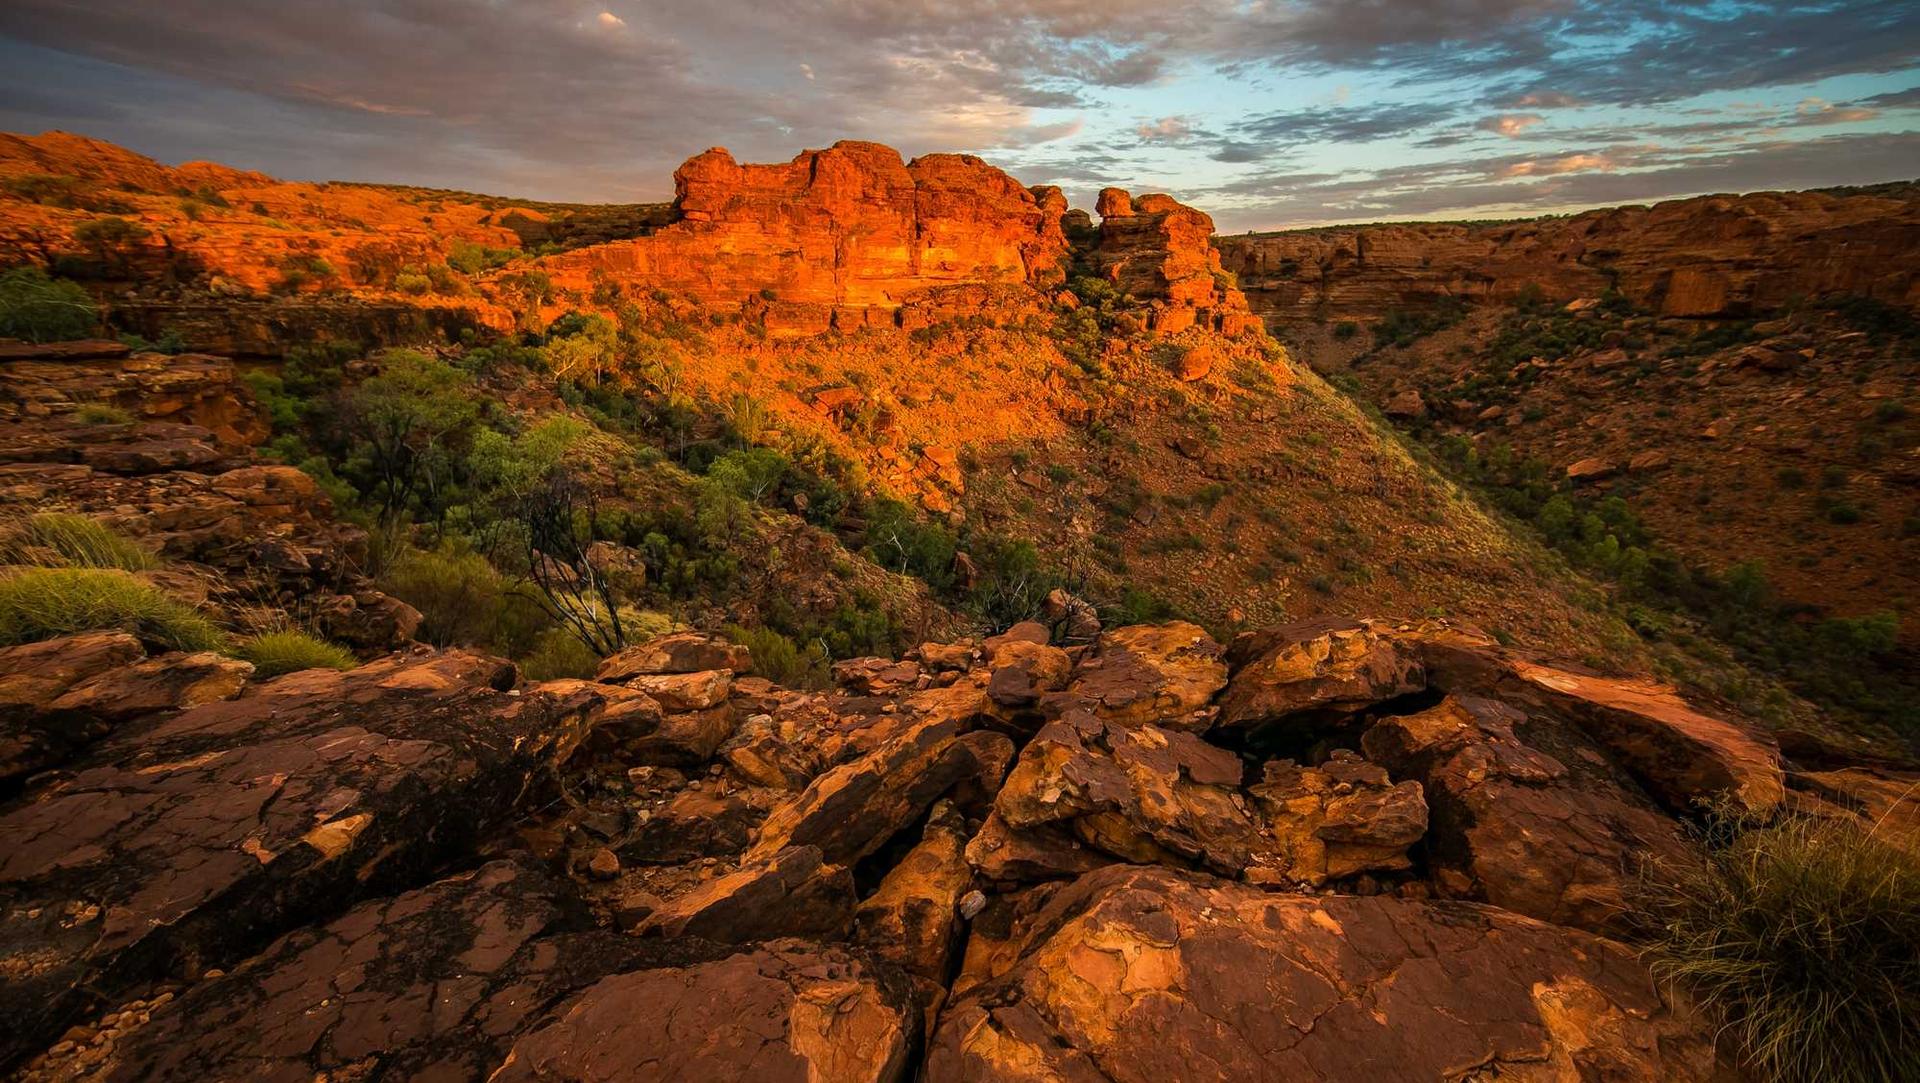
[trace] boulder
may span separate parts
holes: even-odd
[[[997,788],[1012,757],[1012,743],[1000,733],[970,732],[988,703],[981,690],[966,685],[907,698],[906,717],[897,733],[871,751],[818,775],[799,795],[772,811],[758,832],[749,856],[763,859],[791,845],[818,845],[832,863],[851,864],[873,852],[922,815],[937,799],[967,780],[980,779],[979,788],[990,794]]]
[[[990,813],[967,845],[965,855],[969,864],[982,879],[996,883],[1008,884],[1073,877],[1114,862],[1115,858],[1081,842],[1064,827],[1047,826],[1025,829],[1012,828],[998,812]]]
[[[794,846],[763,858],[748,858],[740,867],[703,883],[658,907],[641,922],[636,931],[642,936],[693,937],[732,944],[784,936],[801,936],[834,939],[844,935],[852,921],[855,900],[852,876],[847,866],[825,863],[817,846]]]
[[[1428,810],[1419,781],[1391,782],[1386,770],[1346,750],[1336,750],[1321,767],[1305,767],[1284,759],[1265,763],[1262,782],[1247,789],[1261,811],[1267,835],[1246,875],[1249,881],[1314,887],[1362,872],[1406,870],[1412,866],[1406,850],[1424,837],[1428,826]]]
[[[1576,485],[1585,482],[1598,481],[1612,476],[1618,472],[1618,466],[1611,460],[1599,457],[1591,457],[1578,460],[1566,467],[1565,474],[1568,480]]]
[[[1600,756],[1556,730],[1550,719],[1533,726],[1524,711],[1474,696],[1454,696],[1425,711],[1384,718],[1370,726],[1361,740],[1369,758],[1400,776],[1418,779],[1425,785],[1432,821],[1428,855],[1435,885],[1444,895],[1487,902],[1541,920],[1598,931],[1619,930],[1642,858],[1677,866],[1692,859],[1675,823],[1660,812],[1627,781],[1613,777]],[[1581,771],[1521,740],[1519,731],[1535,730],[1564,744]]]
[[[97,718],[113,725],[149,715],[191,708],[233,698],[239,694],[253,673],[253,664],[212,652],[170,653],[141,659],[97,675],[74,686],[49,705],[49,712]]]
[[[1639,679],[1602,677],[1541,665],[1516,657],[1508,667],[1519,683],[1504,685],[1505,699],[1523,703],[1537,703],[1569,717],[1666,805],[1677,812],[1692,812],[1700,800],[1727,799],[1751,814],[1766,815],[1784,799],[1785,785],[1777,744],[1754,727],[1703,713],[1690,705],[1670,687]]]
[[[94,632],[0,649],[0,785],[62,762],[109,731],[111,720],[100,716],[55,716],[49,712],[53,703],[75,687],[144,657],[144,649],[136,638],[123,632]]]
[[[605,659],[596,672],[595,679],[606,683],[625,683],[635,677],[666,674],[686,674],[717,670],[744,673],[751,669],[751,656],[746,648],[719,637],[695,632],[682,632],[654,638],[622,650]]]
[[[1053,893],[1009,938],[1014,964],[956,997],[941,1014],[922,1075],[930,1083],[1080,1080],[1143,1083],[1193,1079],[1410,1080],[1471,1078],[1600,1079],[1665,1083],[1718,1078],[1710,1026],[1668,1005],[1630,948],[1475,904],[1418,902],[1385,897],[1279,895],[1167,869],[1116,866],[1094,872]]]
[[[1075,707],[1040,731],[1022,750],[995,803],[995,812],[1009,828],[1021,831],[1052,826],[1066,828],[1087,845],[1125,861],[1193,863],[1230,876],[1246,868],[1261,843],[1260,828],[1238,791],[1242,769],[1239,758],[1188,733],[1146,724],[1121,724]]]
[[[1392,628],[1377,622],[1305,622],[1236,636],[1228,654],[1234,673],[1219,703],[1219,727],[1243,732],[1305,718],[1309,720],[1361,710],[1427,688],[1426,669],[1419,650],[1410,649]]]
[[[1388,398],[1382,405],[1382,411],[1387,417],[1402,420],[1417,420],[1427,417],[1428,408],[1420,392],[1415,389],[1406,389]]]
[[[868,946],[876,955],[899,966],[919,978],[944,986],[961,928],[958,910],[962,896],[971,888],[973,874],[964,854],[967,839],[964,820],[950,804],[936,805],[918,843],[887,874],[873,894],[861,902],[855,913],[854,940]]]
[[[715,961],[684,967],[647,970],[607,977],[552,1011],[550,1019],[516,1040],[489,1083],[644,1083],[663,1079],[723,1083],[901,1083],[920,1029],[909,986],[896,971],[842,948],[779,939]]]
[[[1099,717],[1125,725],[1152,724],[1175,730],[1202,732],[1212,725],[1211,699],[1226,684],[1227,668],[1220,658],[1221,648],[1198,625],[1179,621],[1158,625],[1139,625],[1101,634],[1092,652],[1077,666],[1067,692]]]

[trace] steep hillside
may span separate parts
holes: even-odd
[[[1670,617],[1737,643],[1746,657],[1839,699],[1912,727],[1914,649],[1920,649],[1920,438],[1912,392],[1919,374],[1920,206],[1910,185],[1873,191],[1714,197],[1523,223],[1365,227],[1219,239],[1224,265],[1239,270],[1253,304],[1297,356],[1381,410],[1497,504],[1532,522],[1576,562],[1641,603],[1641,632],[1661,636]],[[1819,677],[1818,670],[1884,673],[1876,692]],[[1827,658],[1822,643],[1840,638],[1873,645],[1868,658]],[[1816,627],[1813,639],[1756,629]]]

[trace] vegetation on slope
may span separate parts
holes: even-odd
[[[1920,840],[1891,838],[1840,819],[1792,818],[1771,827],[1720,820],[1706,832],[1704,861],[1695,865],[1650,870],[1642,903],[1654,974],[1689,991],[1703,1007],[1721,1017],[1744,1060],[1778,1083],[1867,1083],[1920,1077],[1920,860],[1911,848]]]

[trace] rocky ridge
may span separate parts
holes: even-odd
[[[93,708],[55,693],[140,649],[102,636],[0,652],[10,712],[71,738],[0,812],[0,991],[25,1079],[285,1078],[394,1072],[508,1079],[1154,1079],[1305,1073],[1324,1078],[1445,1078],[1493,1065],[1519,1078],[1733,1079],[1704,1022],[1657,987],[1623,945],[1636,859],[1691,860],[1675,817],[1705,799],[1826,816],[1880,815],[1871,795],[1912,782],[1881,766],[1796,768],[1750,724],[1700,711],[1666,689],[1550,664],[1445,622],[1365,620],[1269,628],[1222,647],[1188,623],[1110,629],[1088,646],[1055,647],[1041,625],[842,666],[837,691],[787,691],[756,676],[742,648],[690,632],[642,643],[606,661],[596,681],[525,682],[509,664],[458,651],[405,650],[357,669],[238,680],[208,701],[161,704],[115,727],[77,727]]]

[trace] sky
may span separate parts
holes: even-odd
[[[647,201],[671,198],[673,169],[688,156],[721,144],[743,161],[780,161],[846,137],[887,142],[909,156],[936,151],[975,152],[1029,184],[1058,183],[1083,208],[1103,185],[1169,193],[1212,214],[1223,232],[1397,219],[1515,217],[1700,194],[1920,179],[1920,0],[1717,0],[993,0],[6,0],[0,7],[0,130],[32,133],[55,128],[111,140],[164,161],[212,160],[294,179],[404,182],[550,200]]]

